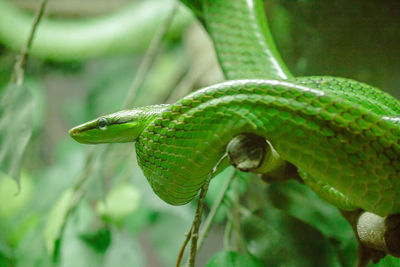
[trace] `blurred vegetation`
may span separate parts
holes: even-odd
[[[10,90],[8,83],[12,74],[18,47],[4,41],[0,48],[0,95],[9,90],[20,94],[0,107],[0,152],[23,149],[23,144],[12,139],[18,128],[10,130],[8,126],[17,120],[32,127],[30,140],[23,155],[21,167],[20,192],[15,181],[4,172],[0,174],[0,266],[174,266],[181,245],[193,219],[195,207],[193,203],[179,207],[167,205],[155,195],[137,165],[133,144],[87,146],[76,143],[68,135],[69,128],[98,116],[119,110],[125,101],[151,38],[139,36],[140,45],[131,50],[117,45],[103,56],[99,54],[70,59],[43,56],[44,52],[28,58],[24,84],[20,91]],[[219,211],[208,238],[198,257],[198,266],[354,266],[357,255],[357,243],[350,227],[336,208],[322,201],[309,189],[294,181],[267,185],[251,174],[238,173],[234,179]],[[399,97],[400,55],[400,5],[393,1],[371,1],[270,0],[266,9],[273,34],[283,57],[295,75],[332,75],[352,78],[377,86]],[[209,39],[199,24],[188,16],[183,23],[174,25],[158,50],[153,64],[135,98],[134,106],[171,102],[198,88],[223,80]],[[233,170],[229,168],[212,180],[206,200],[207,207],[211,207]],[[396,266],[400,262],[388,256],[378,265],[383,266]],[[59,11],[62,16],[78,25],[85,12],[71,18]],[[126,44],[132,42],[132,30],[127,29]],[[152,21],[141,21],[137,28],[144,26]],[[53,19],[57,19],[57,11],[50,13]]]

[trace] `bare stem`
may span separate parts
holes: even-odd
[[[24,46],[21,50],[19,54],[17,56],[16,62],[14,66],[14,71],[11,78],[11,83],[15,83],[18,85],[22,85],[24,80],[24,66],[28,52],[32,44],[33,40],[35,34],[40,21],[43,16],[48,0],[42,0],[40,7],[35,15],[31,30],[29,34],[28,39]]]
[[[205,197],[207,193],[210,181],[214,176],[217,172],[218,168],[224,161],[227,157],[226,152],[219,160],[215,165],[211,172],[209,174],[206,180],[201,189],[194,219],[190,230],[190,234],[188,234],[180,251],[177,262],[177,267],[179,267],[186,245],[191,236],[191,245],[189,258],[185,266],[195,267],[196,256],[198,249],[199,228],[200,228]],[[202,231],[203,240],[205,235]],[[211,224],[211,222],[208,223]]]
[[[55,248],[53,252],[53,261],[56,262],[58,261],[60,245],[61,241],[63,237],[67,222],[69,217],[75,210],[77,206],[80,202],[83,196],[84,192],[83,186],[85,183],[86,179],[91,171],[93,159],[95,154],[95,150],[92,150],[88,155],[85,162],[84,169],[82,173],[76,182],[73,188],[73,201],[69,205],[64,218],[57,237],[55,241]]]
[[[193,225],[192,225],[189,231],[186,235],[186,238],[179,252],[178,257],[176,264],[176,267],[179,267],[186,247],[192,235]]]
[[[230,243],[232,231],[232,220],[230,219],[228,219],[228,221],[225,227],[224,236],[224,249],[226,250],[230,250]]]
[[[213,171],[207,178],[200,192],[199,199],[196,211],[195,218],[193,225],[191,244],[190,254],[189,261],[189,265],[190,267],[194,267],[195,266],[195,262],[197,250],[197,245],[199,228],[201,223],[203,209],[204,205],[204,201],[206,194],[208,190],[209,184],[210,181],[213,176]]]
[[[235,187],[236,192],[233,203],[232,210],[232,216],[233,220],[232,221],[233,230],[235,235],[235,244],[235,250],[241,252],[245,251],[245,246],[243,240],[241,229],[240,207],[240,203],[238,185],[236,185],[236,189]]]
[[[206,219],[203,227],[199,237],[198,247],[198,251],[201,248],[208,234],[217,212],[219,208],[223,202],[225,195],[232,181],[236,175],[237,173],[236,168],[229,177],[225,183],[214,204],[211,209],[209,214]]]

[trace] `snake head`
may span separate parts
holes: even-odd
[[[115,143],[135,142],[144,129],[165,107],[163,106],[148,106],[133,109],[131,110],[123,110],[118,112],[103,116],[80,125],[73,128],[69,131],[71,137],[78,142],[86,144]]]

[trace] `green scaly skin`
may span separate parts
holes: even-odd
[[[229,81],[202,89],[169,106],[140,108],[131,110],[128,117],[126,111],[105,116],[72,129],[71,136],[81,143],[135,142],[138,162],[156,194],[170,204],[181,205],[191,201],[216,163],[225,152],[226,146],[233,137],[240,133],[252,133],[265,137],[274,147],[281,157],[296,166],[305,182],[322,197],[340,208],[348,210],[360,208],[382,216],[400,212],[400,199],[396,197],[400,192],[400,150],[399,139],[400,135],[399,120],[395,117],[399,114],[400,103],[389,95],[368,85],[347,79],[330,77],[285,78],[292,77],[281,61],[270,36],[260,1],[240,0],[228,1],[210,0],[190,2],[212,36],[225,76],[229,79],[253,79]],[[107,123],[106,127],[99,127],[100,120]],[[218,20],[218,14],[223,14],[224,19]],[[247,27],[234,26],[246,23]]]

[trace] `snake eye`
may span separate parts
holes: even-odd
[[[103,118],[99,118],[98,123],[98,128],[102,130],[106,130],[107,128],[107,119],[102,117]]]

